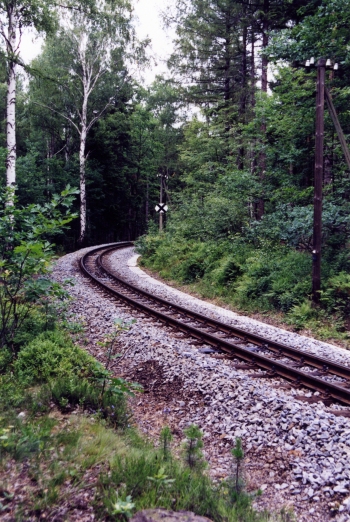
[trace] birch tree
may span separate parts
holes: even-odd
[[[20,56],[20,48],[23,31],[30,26],[38,31],[51,31],[55,23],[55,18],[48,2],[37,0],[0,0],[0,35],[5,49],[7,61],[7,89],[6,112],[6,139],[7,147],[6,170],[7,185],[14,187],[16,182],[16,77],[18,65],[21,61]]]
[[[92,127],[114,103],[119,89],[126,77],[126,68],[121,66],[117,74],[112,75],[112,59],[116,58],[122,66],[122,55],[129,41],[130,32],[131,6],[122,0],[112,7],[106,4],[99,6],[100,10],[99,15],[89,16],[83,13],[74,13],[64,22],[64,26],[57,36],[49,40],[42,56],[38,61],[41,69],[46,69],[49,75],[54,76],[57,80],[57,84],[53,86],[52,96],[48,102],[37,102],[59,115],[71,125],[79,135],[79,175],[80,197],[80,230],[78,242],[81,246],[86,238],[87,216],[86,185],[87,138]]]

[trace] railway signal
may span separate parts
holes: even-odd
[[[158,203],[155,207],[156,212],[162,213],[162,214],[167,212],[168,208],[168,206],[164,203],[159,203],[159,206]]]
[[[168,179],[168,175],[167,174],[162,172],[163,173],[157,174],[160,179],[160,202],[157,206],[156,204],[155,210],[159,213],[159,231],[162,232],[163,228],[163,215],[167,212],[168,208],[165,202],[163,202],[163,195],[165,192],[165,199],[167,194],[166,187],[166,180]]]

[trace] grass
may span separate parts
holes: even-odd
[[[74,414],[66,416],[54,409],[51,413],[22,420],[9,414],[1,419],[1,432],[9,437],[1,439],[0,468],[0,500],[3,513],[11,513],[18,521],[53,517],[59,510],[64,511],[67,521],[76,508],[93,510],[98,520],[124,519],[122,515],[112,516],[116,504],[120,499],[123,503],[130,496],[134,505],[133,512],[141,509],[161,507],[176,510],[189,510],[217,521],[261,522],[271,520],[269,513],[257,513],[251,506],[251,499],[245,494],[239,495],[234,503],[230,502],[225,484],[214,485],[205,473],[191,470],[180,461],[173,458],[163,461],[162,453],[146,441],[142,440],[134,430],[116,431],[94,417]]]

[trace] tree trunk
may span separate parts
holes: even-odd
[[[247,28],[245,20],[244,21],[242,40],[242,53],[241,74],[242,78],[241,83],[241,89],[239,109],[240,117],[240,122],[243,126],[245,124],[246,116],[246,108],[247,86]],[[239,170],[244,170],[245,149],[243,143],[242,135],[242,131],[239,131],[239,137],[240,143],[238,151],[237,166]]]
[[[82,107],[81,120],[80,145],[79,155],[80,173],[80,233],[78,241],[79,246],[83,246],[85,242],[86,238],[86,224],[87,220],[86,213],[86,172],[85,174],[86,166],[86,157],[85,153],[87,134],[87,105],[88,97],[86,89],[84,87],[84,95]]]
[[[7,186],[11,186],[14,187],[16,182],[16,122],[15,118],[16,100],[16,63],[11,58],[15,53],[17,44],[16,31],[16,25],[13,10],[9,10],[8,24],[7,53],[9,57],[8,68],[7,91],[7,153],[6,166]]]
[[[264,149],[265,145],[266,127],[266,123],[264,119],[261,125],[261,133],[262,137],[261,141],[262,145],[262,149],[259,155],[259,177],[262,184],[262,192],[263,190],[263,185],[265,177],[266,169],[266,154]],[[269,0],[264,0],[263,11],[263,23],[262,48],[263,53],[269,42],[268,34],[269,26]],[[267,93],[268,81],[268,60],[263,54],[262,59],[261,84],[261,88],[263,92]],[[259,198],[257,208],[257,218],[261,219],[264,214],[264,199],[263,195]]]
[[[80,140],[79,162],[80,164],[80,233],[78,241],[79,246],[82,246],[84,244],[86,237],[86,182],[85,175],[86,159],[85,155],[86,137],[86,128],[82,130]]]

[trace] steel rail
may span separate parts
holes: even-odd
[[[213,327],[219,329],[222,333],[233,335],[240,338],[245,342],[250,342],[261,348],[270,350],[281,356],[287,356],[295,360],[300,364],[312,366],[317,369],[322,370],[343,378],[350,379],[350,367],[344,366],[325,358],[320,357],[277,341],[269,340],[261,336],[231,325],[226,324],[178,305],[154,295],[151,295],[147,292],[117,276],[111,272],[103,264],[103,257],[110,252],[113,248],[105,251],[98,257],[97,261],[99,268],[103,269],[108,275],[137,293],[141,294],[147,298],[150,298],[165,307],[172,308],[202,323],[206,327]]]
[[[97,257],[97,265],[99,269],[104,271],[109,277],[136,293],[165,307],[171,308],[171,313],[185,314],[203,323],[203,327],[217,327],[222,332],[228,333],[241,338],[247,342],[251,342],[261,348],[277,351],[279,356],[286,356],[299,360],[300,364],[313,366],[324,370],[330,373],[346,378],[350,377],[350,369],[326,359],[314,356],[304,351],[292,348],[286,345],[268,340],[262,337],[219,322],[153,295],[135,286],[112,273],[103,265],[102,261],[104,256],[114,250],[132,245],[131,241],[92,249],[79,260],[82,271],[111,294],[125,301],[132,306],[174,328],[190,335],[244,361],[252,363],[268,372],[270,377],[282,377],[327,395],[329,397],[350,405],[350,390],[333,382],[326,381],[311,373],[303,371],[287,364],[258,353],[236,342],[223,339],[211,333],[203,331],[193,325],[187,324],[173,317],[153,308],[118,290],[109,286],[96,277],[86,266],[89,257],[102,249],[102,253]]]

